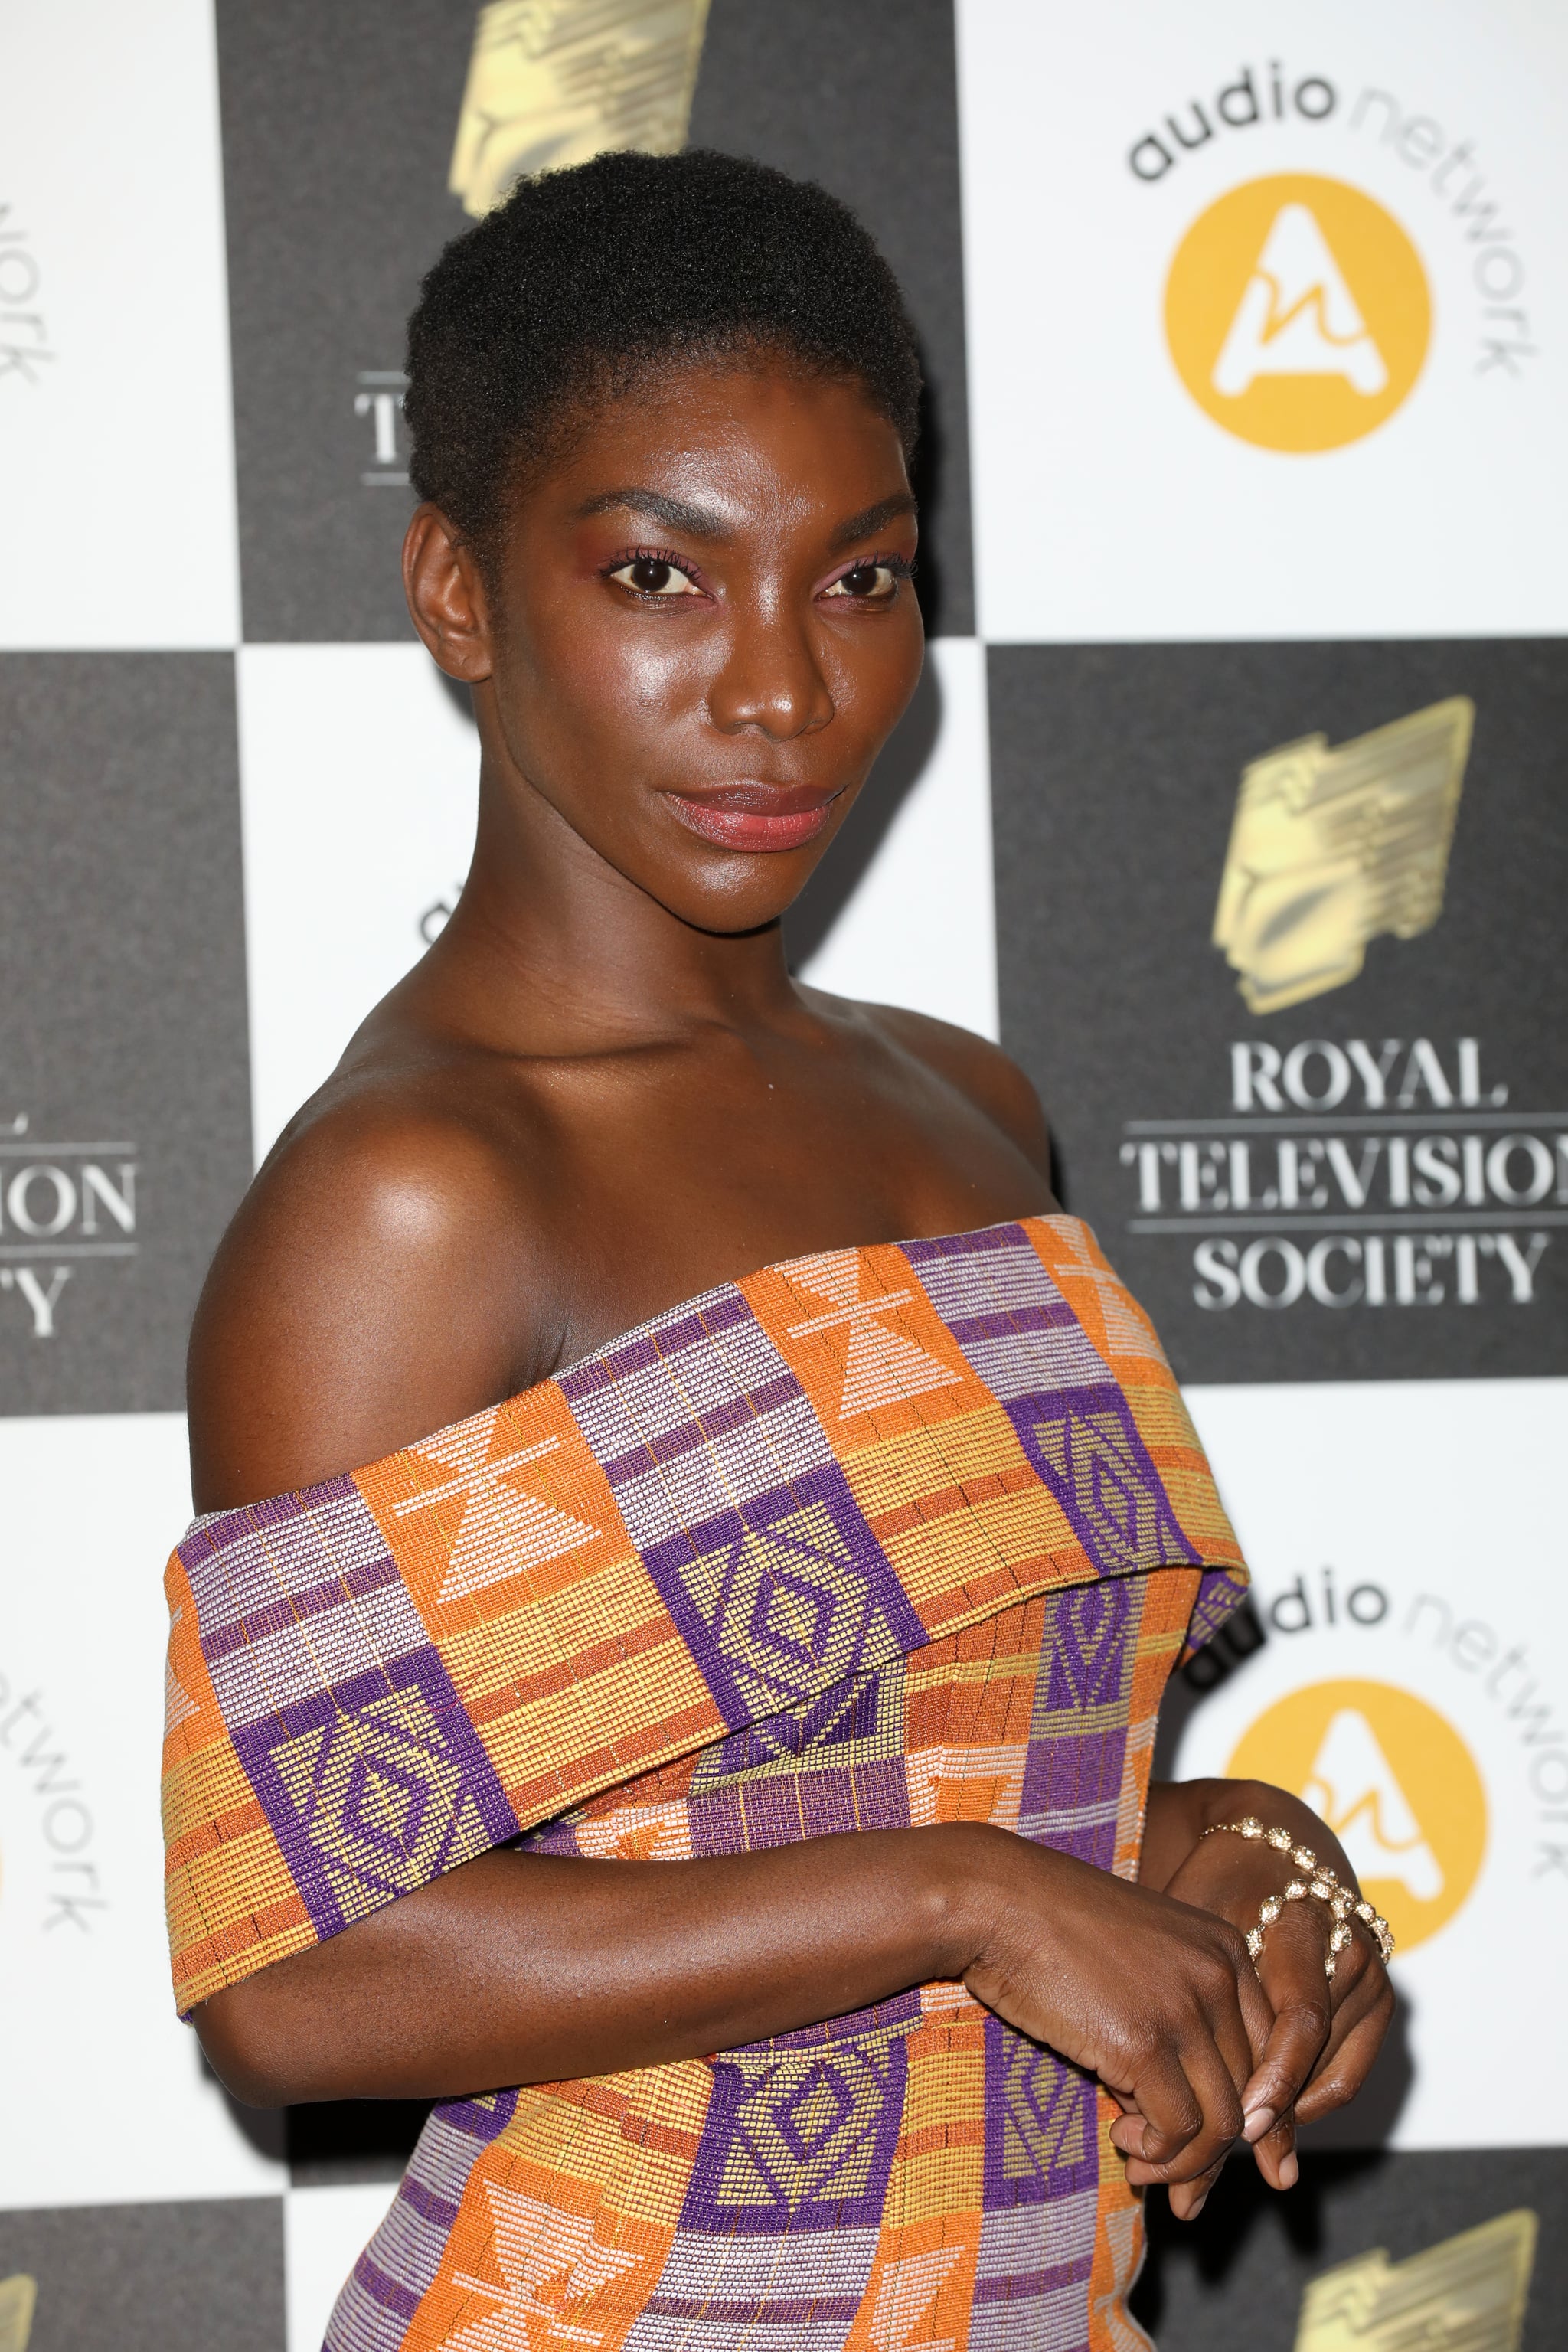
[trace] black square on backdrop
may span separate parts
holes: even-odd
[[[1568,650],[1560,640],[993,647],[988,653],[1002,1015],[1005,1039],[1038,1084],[1056,1136],[1066,1203],[1093,1224],[1113,1263],[1152,1315],[1180,1374],[1201,1381],[1549,1374],[1568,1370],[1568,1025],[1563,1018],[1562,911],[1568,899]],[[1319,731],[1335,745],[1456,694],[1474,698],[1476,723],[1440,917],[1422,936],[1372,940],[1359,978],[1287,1010],[1252,1014],[1211,934],[1242,766],[1270,750]],[[1312,1040],[1336,1048],[1297,1060],[1298,1097],[1237,1107],[1232,1048],[1265,1072]],[[1319,1113],[1300,1102],[1335,1091],[1352,1038],[1389,1072],[1383,1114],[1356,1071],[1342,1099]],[[1248,1143],[1247,1217],[1215,1213],[1217,1144]],[[1299,1213],[1260,1207],[1286,1141],[1302,1146]],[[1182,1141],[1208,1164],[1198,1200],[1182,1200]],[[1217,1276],[1198,1271],[1200,1242],[1221,1265]],[[1231,1303],[1244,1265],[1250,1290]]]
[[[249,642],[401,640],[409,635],[398,554],[411,505],[398,397],[406,320],[423,274],[469,220],[447,182],[478,12],[446,0],[219,1],[217,14],[245,638]],[[748,154],[827,184],[866,219],[902,279],[921,336],[929,380],[929,427],[916,472],[923,507],[922,604],[931,633],[969,634],[973,622],[954,38],[951,0],[862,0],[851,16],[820,0],[713,0],[690,125],[690,142]]]
[[[213,1250],[251,1174],[241,858],[233,656],[224,653],[0,655],[0,992],[8,1010],[0,1069],[0,1412],[17,1413],[180,1410],[189,1316]]]
[[[0,2277],[22,2273],[34,2278],[38,2292],[27,2352],[83,2352],[90,2347],[114,2352],[284,2352],[285,2286],[282,2199],[261,2198],[0,2211]]]

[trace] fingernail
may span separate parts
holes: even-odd
[[[1209,2190],[1205,2189],[1189,2207],[1186,2217],[1189,2221],[1195,2221],[1201,2213],[1207,2200]]]
[[[1243,2137],[1248,2145],[1254,2145],[1273,2129],[1278,2119],[1277,2111],[1268,2105],[1262,2105],[1250,2112],[1245,2120]]]
[[[1300,2170],[1298,2158],[1292,2150],[1284,2156],[1278,2168],[1281,2186],[1286,2189],[1293,2188],[1297,2184]]]

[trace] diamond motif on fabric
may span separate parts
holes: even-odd
[[[447,2338],[455,2352],[542,2352],[542,2347],[560,2345],[601,2346],[616,2315],[607,2312],[597,2326],[588,2309],[594,2296],[645,2259],[636,2252],[605,2245],[595,2234],[594,2221],[492,2182],[484,2183],[494,2223],[493,2252],[503,2285],[468,2274],[455,2274],[453,2284],[489,2300],[496,2306],[486,2317]]]
[[[796,1286],[833,1301],[831,1311],[788,1326],[790,1338],[800,1339],[841,1327],[847,1333],[847,1349],[838,1418],[843,1419],[959,1383],[961,1375],[901,1334],[888,1328],[878,1318],[916,1296],[910,1289],[894,1290],[867,1300],[859,1296],[865,1268],[860,1253],[850,1249],[803,1258],[780,1269]]]
[[[984,2203],[988,2210],[1011,2205],[1053,2202],[1095,2182],[1098,2175],[1094,2084],[1092,2080],[992,2018],[986,2021],[986,2136]]]
[[[834,1466],[816,1471],[645,1554],[646,1563],[731,1729],[765,1720],[925,1641],[924,1629],[854,1504],[842,1472]]]
[[[453,1865],[516,1833],[517,1822],[438,1657],[427,1651],[286,1707],[279,1715],[237,1733],[236,1746],[320,1936],[332,1934],[390,1897],[414,1891]]]
[[[1124,1580],[1113,1580],[1063,1592],[1048,1622],[1053,1637],[1047,1673],[1047,1705],[1050,1709],[1085,1711],[1114,1703],[1121,1698],[1126,1652],[1125,1635],[1132,1612],[1132,1595]]]
[[[902,2032],[884,2030],[858,2035],[853,2042],[808,2053],[732,2053],[714,2061],[715,2083],[682,2217],[683,2226],[767,2234],[789,2228],[877,2221],[880,2215],[903,2105],[907,2064]]]
[[[1034,1465],[1046,1477],[1061,1502],[1087,1554],[1104,1573],[1114,1575],[1175,1563],[1196,1564],[1197,1557],[1181,1530],[1148,1453],[1120,1400],[1108,1392],[1103,1402],[1094,1403],[1063,1396],[1029,1398],[1008,1407],[1009,1415]]]
[[[400,1518],[444,1505],[456,1513],[456,1533],[439,1597],[443,1601],[463,1596],[569,1552],[595,1538],[598,1529],[514,1485],[512,1476],[531,1462],[560,1450],[560,1440],[552,1436],[489,1460],[499,1407],[477,1416],[410,1450],[418,1459],[456,1474],[439,1485],[395,1503],[394,1513]]]

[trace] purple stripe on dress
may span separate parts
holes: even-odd
[[[900,1252],[911,1265],[921,1265],[946,1258],[976,1256],[990,1253],[1004,1253],[1020,1246],[1028,1247],[1027,1237],[1021,1223],[1012,1222],[969,1233],[900,1244]]]
[[[910,1825],[904,1759],[891,1758],[845,1766],[824,1766],[746,1779],[724,1788],[693,1794],[687,1800],[691,1851],[696,1857],[777,1848],[806,1838]]]
[[[236,1541],[305,1516],[322,1506],[345,1500],[358,1492],[351,1476],[344,1475],[308,1488],[293,1491],[227,1512],[210,1515],[197,1521],[175,1550],[189,1573]]]
[[[439,1655],[428,1647],[300,1699],[233,1732],[235,1747],[280,1846],[290,1876],[321,1938],[517,1833],[520,1826]]]
[[[264,1639],[292,1625],[342,1606],[345,1597],[354,1599],[400,1583],[400,1572],[389,1557],[360,1562],[329,1581],[296,1592],[202,1636],[203,1654],[210,1665],[243,1645]]]
[[[976,2305],[1033,2299],[1063,2287],[1081,2283],[1090,2273],[1091,2257],[1087,2254],[1062,2263],[974,2282],[973,2300]]]
[[[724,1285],[689,1305],[656,1320],[623,1342],[618,1342],[558,1375],[558,1385],[573,1402],[628,1379],[751,1318],[752,1309],[735,1286]]]
[[[757,2326],[809,2325],[816,2323],[837,2323],[847,2328],[860,2307],[861,2296],[804,2295],[731,2300],[720,2297],[679,2297],[654,2294],[642,2308],[649,2316],[700,2321],[709,2325],[748,2329]]]
[[[635,1476],[726,1434],[800,1395],[799,1382],[787,1371],[747,1394],[729,1399],[694,1419],[653,1433],[635,1448],[603,1461],[602,1465],[612,1485],[621,1485]]]

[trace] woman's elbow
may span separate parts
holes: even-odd
[[[208,2063],[226,2090],[242,2105],[264,2109],[305,2103],[334,2095],[323,2083],[323,2070],[313,2033],[300,2031],[297,2018],[285,2021],[268,1986],[258,1977],[225,1989],[195,2009],[191,2019]]]

